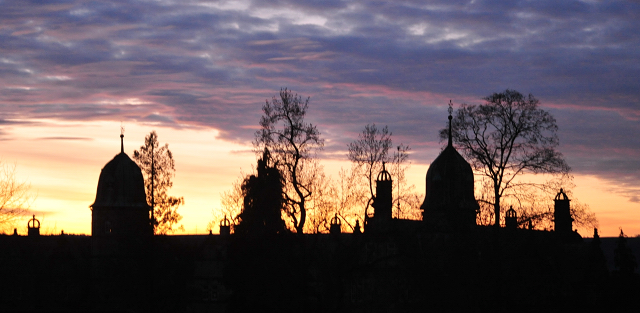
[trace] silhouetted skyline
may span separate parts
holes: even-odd
[[[535,2],[473,3],[421,5],[408,3],[341,3],[303,4],[292,2],[267,3],[242,1],[203,5],[199,3],[96,4],[76,2],[38,4],[9,0],[0,12],[0,137],[2,162],[16,163],[19,179],[29,181],[37,197],[31,208],[43,224],[43,230],[90,233],[87,227],[100,168],[120,150],[118,137],[121,121],[127,128],[124,147],[128,154],[141,145],[145,135],[154,129],[172,148],[176,161],[175,193],[185,196],[184,223],[188,233],[204,233],[212,210],[220,207],[219,195],[239,177],[241,168],[248,173],[257,160],[250,148],[262,104],[284,86],[311,99],[308,120],[316,124],[328,144],[319,156],[333,177],[340,165],[347,167],[346,146],[368,122],[388,126],[398,141],[412,146],[410,180],[422,191],[427,166],[441,150],[437,131],[445,125],[447,102],[478,104],[484,96],[509,88],[535,95],[558,120],[560,147],[576,177],[575,195],[598,215],[602,236],[616,236],[620,225],[629,236],[640,234],[640,141],[638,69],[638,3]]]

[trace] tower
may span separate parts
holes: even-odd
[[[436,159],[430,164],[426,177],[426,194],[421,209],[423,213],[423,220],[433,231],[446,231],[467,229],[475,225],[475,218],[479,207],[474,195],[474,176],[470,164],[457,152],[452,143],[452,106],[450,101],[449,108],[449,115],[448,144]]]
[[[220,231],[220,235],[225,236],[226,236],[230,235],[231,227],[230,222],[226,215],[225,215],[223,219],[220,221],[219,225]]]
[[[124,309],[134,311],[146,311],[149,303],[151,276],[150,259],[153,255],[153,231],[149,215],[150,207],[147,203],[143,175],[137,164],[124,153],[123,142],[124,135],[121,133],[121,151],[101,169],[95,200],[91,206],[92,214],[92,260],[91,264],[92,290],[92,303],[106,311],[123,311]]]
[[[337,212],[334,217],[330,220],[330,233],[333,234],[340,234],[341,232],[341,221],[339,217],[337,216]]]
[[[392,184],[393,182],[384,162],[383,163],[383,168],[376,178],[376,194],[372,204],[374,211],[373,217],[365,217],[365,232],[386,233],[393,230],[392,223]]]
[[[517,220],[517,212],[512,208],[514,207],[510,207],[510,209],[506,211],[505,220],[505,227],[509,229],[516,229],[518,225]]]
[[[570,200],[562,188],[554,199],[554,219],[555,229],[556,233],[564,234],[572,232],[572,226],[573,218],[571,217],[570,206]]]
[[[137,164],[124,153],[123,144],[123,137],[121,133],[121,152],[105,165],[101,171],[98,183],[95,201],[90,207],[92,211],[92,230],[93,254],[109,254],[116,253],[120,246],[134,242],[132,238],[148,236],[153,234],[149,218],[150,207],[147,203],[143,175]]]
[[[374,210],[374,218],[381,220],[392,220],[392,204],[393,200],[392,195],[392,185],[393,181],[389,173],[386,169],[385,163],[383,161],[383,169],[378,175],[376,179],[376,196],[373,203]]]
[[[28,223],[28,236],[39,236],[40,234],[40,221],[35,218],[35,216],[34,214],[32,218]],[[14,230],[14,234],[16,233]]]

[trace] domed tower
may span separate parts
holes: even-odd
[[[469,229],[476,224],[476,216],[479,206],[474,195],[474,175],[470,165],[457,151],[452,145],[451,114],[453,109],[450,102],[449,111],[448,145],[430,165],[426,177],[426,195],[421,208],[423,212],[423,221],[435,230],[444,231]]]
[[[39,236],[40,234],[40,222],[39,220],[35,218],[35,214],[34,214],[32,219],[28,221],[28,236]]]
[[[570,200],[562,188],[561,188],[554,200],[554,219],[555,231],[558,233],[572,233],[572,226],[573,218],[571,217],[570,206]]]
[[[517,217],[517,212],[513,209],[512,205],[509,210],[506,211],[505,220],[505,227],[509,229],[514,229],[518,228]]]
[[[392,193],[392,185],[393,181],[390,174],[386,169],[384,161],[382,171],[378,175],[376,181],[376,196],[373,203],[374,210],[374,217],[378,219],[388,220],[392,220],[392,200],[393,202]]]
[[[366,232],[387,232],[391,230],[392,212],[392,204],[393,200],[392,195],[392,185],[393,181],[390,174],[386,169],[384,161],[382,170],[378,175],[376,179],[376,194],[372,206],[374,208],[374,212],[373,216],[366,219],[365,228]]]
[[[136,163],[130,159],[128,155],[124,153],[123,144],[123,137],[121,133],[121,152],[103,167],[99,179],[95,201],[91,206],[92,212],[92,235],[95,239],[106,238],[139,237],[153,234],[149,218],[150,207],[147,203],[143,176],[140,169]]]
[[[92,233],[91,290],[90,302],[94,307],[106,311],[120,311],[124,308],[133,311],[147,311],[150,303],[149,293],[152,289],[150,285],[152,275],[151,266],[153,230],[149,218],[150,206],[147,204],[144,181],[140,168],[123,151],[123,137],[121,133],[121,152],[104,166],[99,177],[95,201],[91,206],[92,214]]]

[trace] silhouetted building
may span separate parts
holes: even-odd
[[[374,213],[373,216],[366,219],[365,232],[387,233],[397,227],[397,221],[393,220],[392,216],[393,196],[392,198],[393,182],[391,176],[387,170],[384,162],[381,172],[377,176],[375,182],[376,193],[373,202]]]
[[[375,211],[374,218],[382,220],[388,221],[392,219],[392,200],[393,202],[392,193],[392,185],[393,181],[391,178],[391,176],[385,167],[385,163],[383,161],[383,168],[381,172],[377,175],[376,182],[376,195],[373,204]]]
[[[451,123],[452,117],[450,111],[449,120],[448,145],[430,165],[426,177],[426,192],[424,201],[421,207],[423,214],[423,220],[431,229],[439,231],[467,230],[476,225],[476,215],[479,207],[474,194],[474,178],[473,171],[470,165],[457,151],[452,145]]]
[[[92,252],[92,285],[92,302],[107,310],[142,309],[150,305],[151,285],[151,249],[153,230],[150,218],[150,207],[147,202],[143,176],[140,167],[124,153],[123,135],[121,135],[121,151],[103,167],[99,177],[95,201],[91,206],[92,214],[92,234],[91,238]]]
[[[35,218],[35,216],[34,214],[32,218],[28,223],[28,236],[39,236],[40,234],[40,221]],[[14,229],[14,234],[18,235],[17,234],[17,233]]]
[[[366,221],[362,233],[358,221],[352,233],[344,233],[337,213],[330,221],[330,234],[293,234],[285,230],[280,214],[282,203],[282,187],[280,173],[268,163],[268,151],[258,162],[257,174],[247,178],[243,184],[244,208],[235,229],[227,216],[220,223],[220,235],[153,236],[141,170],[124,152],[121,135],[121,152],[102,168],[92,209],[92,236],[38,236],[40,224],[34,217],[28,223],[29,236],[0,236],[0,311],[75,312],[243,312],[251,311],[308,312],[371,312],[472,311],[486,312],[599,310],[631,304],[640,290],[635,254],[640,250],[640,238],[600,238],[595,231],[593,240],[586,243],[572,228],[569,200],[562,189],[555,198],[555,231],[538,231],[519,227],[515,210],[507,210],[505,228],[476,225],[475,218],[478,205],[473,196],[473,173],[470,166],[453,147],[450,132],[448,145],[428,168],[422,222],[392,217],[393,181],[385,166],[376,178],[375,214]],[[619,271],[608,274],[615,266]]]
[[[121,152],[103,167],[99,178],[95,201],[91,206],[92,214],[92,237],[94,237],[95,249],[94,253],[98,254],[115,252],[110,248],[104,247],[102,239],[121,238],[136,236],[153,235],[153,230],[149,219],[150,207],[147,202],[144,181],[140,167],[124,153],[123,142],[123,135],[121,135]]]
[[[505,227],[509,229],[513,229],[518,228],[517,213],[511,206],[510,209],[506,211],[505,218]]]
[[[563,234],[572,232],[572,226],[573,218],[571,217],[570,206],[570,200],[567,196],[563,189],[560,189],[554,200],[554,217],[555,231]]]
[[[341,227],[341,221],[339,217],[338,217],[336,213],[333,218],[330,221],[330,233],[333,234],[339,234],[342,232]]]
[[[231,224],[229,220],[225,214],[223,220],[221,220],[219,224],[220,230],[220,235],[225,236],[226,236],[230,235],[231,231]]]

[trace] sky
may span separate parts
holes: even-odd
[[[185,206],[180,208],[186,233],[204,233],[214,210],[220,209],[220,195],[244,172],[250,172],[256,160],[251,143],[261,115],[261,105],[285,87],[310,100],[308,120],[316,125],[325,139],[325,148],[318,155],[330,175],[342,166],[347,167],[346,147],[367,124],[388,125],[396,142],[411,146],[409,179],[422,191],[427,167],[442,149],[437,131],[446,125],[447,103],[482,104],[484,96],[510,89],[534,95],[557,120],[561,152],[572,169],[575,180],[574,197],[589,205],[599,220],[601,236],[618,236],[621,227],[628,236],[640,234],[640,9],[640,3],[628,1],[369,1],[6,1],[0,0],[0,161],[15,165],[18,180],[30,182],[33,195],[30,213],[40,218],[44,232],[90,233],[91,210],[101,168],[120,151],[120,126],[125,126],[125,151],[130,155],[143,144],[144,135],[155,129],[161,143],[168,143],[177,164],[172,194],[185,197]]]

